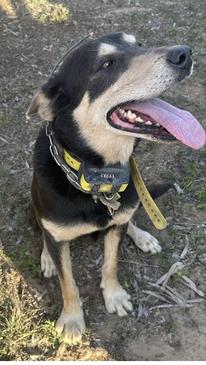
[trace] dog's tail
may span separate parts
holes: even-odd
[[[167,192],[167,191],[172,189],[177,192],[179,192],[178,185],[175,183],[167,183],[163,184],[153,184],[148,187],[148,190],[153,199],[155,199],[161,196]]]

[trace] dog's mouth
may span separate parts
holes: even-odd
[[[143,102],[133,101],[118,105],[110,110],[107,114],[107,120],[111,127],[124,131],[134,136],[136,135],[140,138],[144,136],[147,138],[161,142],[173,142],[178,140],[194,149],[200,149],[206,142],[206,134],[201,125],[191,113],[177,108],[166,102],[155,98]]]

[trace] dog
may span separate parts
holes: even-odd
[[[58,273],[63,300],[63,308],[56,325],[58,332],[62,334],[65,341],[71,344],[78,344],[85,329],[85,322],[78,289],[73,278],[70,256],[69,242],[81,236],[98,231],[104,231],[104,259],[101,286],[107,312],[124,316],[133,309],[130,296],[118,281],[117,268],[118,247],[126,232],[143,251],[154,253],[160,252],[161,248],[158,241],[151,235],[135,226],[130,220],[139,206],[139,198],[133,182],[128,164],[136,144],[141,140],[149,140],[154,142],[171,144],[179,141],[195,149],[201,148],[205,143],[205,133],[198,121],[189,113],[179,109],[157,98],[163,92],[192,74],[192,53],[189,46],[183,45],[169,47],[145,48],[139,44],[133,35],[120,32],[93,39],[87,39],[68,53],[60,66],[35,95],[28,110],[29,115],[38,113],[41,118],[47,122],[47,128],[41,130],[36,142],[34,154],[34,169],[32,187],[32,199],[36,217],[42,231],[44,244],[41,259],[41,268],[46,278]]]

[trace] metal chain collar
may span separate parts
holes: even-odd
[[[93,194],[84,190],[79,183],[78,179],[78,175],[73,171],[68,166],[64,161],[64,160],[60,154],[58,149],[54,141],[54,133],[52,130],[51,126],[51,122],[47,122],[46,125],[46,135],[49,139],[50,143],[49,149],[51,154],[58,166],[62,169],[66,176],[66,177],[71,184],[79,190],[87,194],[91,194],[94,201],[96,203],[97,203],[99,199],[103,205],[107,206],[109,214],[112,216],[113,215],[115,211],[119,209],[121,202],[117,201],[119,198],[119,194],[113,193],[115,194],[109,193]]]
[[[47,122],[46,127],[46,135],[48,136],[50,143],[50,152],[58,166],[61,168],[66,175],[67,179],[71,182],[71,184],[81,191],[87,193],[81,187],[78,181],[78,177],[67,165],[64,161],[62,157],[59,153],[58,149],[54,141],[53,134],[54,136],[54,134],[51,127],[50,122]]]

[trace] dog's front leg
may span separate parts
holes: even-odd
[[[127,312],[132,310],[132,305],[130,301],[130,295],[123,289],[119,283],[117,275],[118,246],[120,242],[123,238],[126,231],[126,225],[122,226],[113,226],[106,232],[104,242],[104,263],[102,269],[102,276],[101,287],[103,290],[103,294],[106,308],[109,313],[113,313],[116,312],[119,316],[123,316],[127,315]]]
[[[48,233],[44,234],[45,239],[45,243],[47,247],[49,253],[56,266],[60,283],[63,300],[63,307],[62,312],[57,322],[56,327],[58,332],[63,334],[63,339],[68,343],[72,345],[78,343],[81,339],[82,334],[85,329],[85,325],[83,312],[81,306],[79,295],[79,291],[74,280],[72,273],[72,269],[70,255],[70,250],[69,243],[65,242],[56,242]]]

